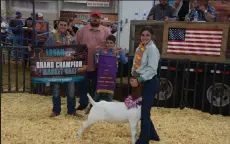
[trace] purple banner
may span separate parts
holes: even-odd
[[[113,94],[115,89],[116,81],[117,64],[117,60],[116,57],[112,56],[106,56],[100,55],[99,58],[98,66],[97,83],[97,92],[99,93],[101,92],[105,93],[109,93]]]

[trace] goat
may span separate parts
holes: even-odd
[[[84,130],[96,122],[101,120],[102,121],[106,121],[114,123],[128,123],[130,124],[132,139],[132,144],[135,144],[136,141],[138,121],[140,120],[141,116],[141,105],[137,105],[137,107],[132,108],[128,109],[125,104],[124,102],[107,102],[105,101],[95,102],[89,94],[87,94],[88,97],[90,102],[93,106],[90,111],[88,117],[87,121],[83,122],[82,126],[79,130],[77,134],[79,136],[81,136]]]

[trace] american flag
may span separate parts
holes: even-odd
[[[193,55],[212,56],[220,56],[222,44],[222,38],[223,30],[221,29],[200,28],[199,28],[169,28],[168,35],[167,53],[170,54],[174,54]]]

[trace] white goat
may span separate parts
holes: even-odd
[[[84,130],[96,122],[100,120],[115,123],[128,123],[129,121],[130,125],[132,138],[132,144],[135,144],[136,140],[137,131],[138,121],[140,120],[141,116],[141,106],[138,105],[137,108],[133,108],[127,109],[126,104],[125,106],[124,102],[107,102],[105,101],[95,102],[89,94],[87,94],[88,97],[90,102],[93,106],[90,111],[90,112],[88,116],[88,120],[84,122],[83,122],[82,126],[79,130],[77,134],[79,136],[81,136]]]

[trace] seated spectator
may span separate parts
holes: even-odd
[[[197,21],[201,21],[212,22],[216,21],[216,12],[215,8],[211,6],[208,4],[209,0],[193,0],[192,3],[192,7],[193,7],[190,13],[189,14],[188,19],[189,17],[189,21],[194,21],[194,16],[197,11],[198,15]]]
[[[160,2],[159,4],[153,7],[150,11],[148,16],[148,20],[168,20],[168,18],[177,18],[177,11],[173,6],[169,5],[169,0],[159,0]]]

